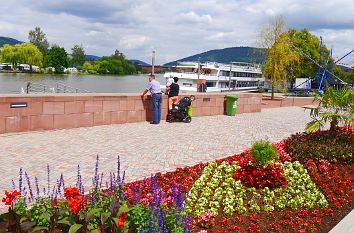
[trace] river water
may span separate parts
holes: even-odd
[[[20,93],[23,87],[25,90],[28,82],[45,85],[47,90],[50,88],[55,88],[58,83],[96,93],[141,93],[146,88],[148,81],[148,75],[117,76],[105,75],[77,75],[73,74],[63,75],[35,74],[19,73],[15,74],[7,73],[0,73],[0,93]],[[165,80],[161,74],[156,75],[156,80],[161,82],[161,84],[165,84]]]

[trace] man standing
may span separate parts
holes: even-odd
[[[141,97],[143,98],[147,93],[149,90],[151,94],[151,95],[153,111],[153,121],[149,123],[152,124],[159,124],[161,119],[161,109],[162,97],[160,84],[159,82],[155,80],[155,76],[154,75],[150,75],[149,78],[149,82],[147,87],[144,91]]]

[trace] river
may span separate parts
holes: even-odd
[[[57,83],[60,83],[69,86],[89,91],[95,93],[139,93],[143,91],[147,85],[148,81],[148,75],[113,76],[109,75],[77,75],[73,74],[63,75],[36,74],[20,73],[13,74],[11,73],[0,73],[0,93],[11,93],[13,94],[21,92],[21,88],[26,88],[28,82],[45,85],[47,89],[56,87]],[[161,84],[166,84],[162,74],[156,75],[156,80],[161,82]]]

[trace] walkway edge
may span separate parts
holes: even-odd
[[[354,209],[337,224],[329,233],[353,233],[354,231]]]

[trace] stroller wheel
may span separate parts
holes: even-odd
[[[187,116],[186,119],[185,117],[183,121],[186,123],[190,123],[191,121],[191,117]]]

